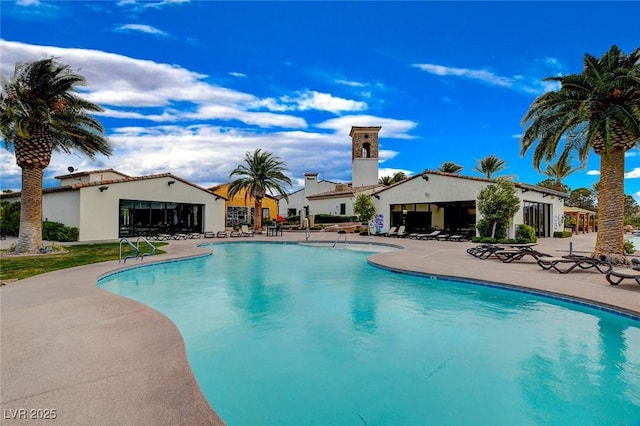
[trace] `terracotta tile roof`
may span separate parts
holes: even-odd
[[[148,180],[162,178],[170,178],[195,188],[212,194],[223,199],[228,200],[227,198],[206,188],[196,185],[188,181],[170,173],[161,173],[163,174],[158,174],[135,177],[126,177],[119,179],[111,179],[99,181],[87,182],[83,182],[56,187],[44,188],[43,190],[43,194],[62,192],[77,190],[82,188],[100,186],[130,182]],[[14,192],[12,193],[0,194],[0,199],[7,199],[19,197],[22,192]]]
[[[74,173],[56,176],[53,178],[58,179],[76,178],[93,174],[97,174],[110,172],[118,174],[124,177],[131,177],[112,168],[108,168],[110,169],[93,170]]]
[[[490,183],[494,183],[496,179],[489,179],[482,177],[467,176],[451,173],[442,172],[438,171],[426,170],[424,172],[414,175],[392,185],[385,187],[374,194],[378,194],[392,188],[414,179],[420,178],[424,175],[433,175],[451,177],[461,179]],[[558,191],[551,189],[534,185],[516,182],[514,181],[515,186],[522,189],[531,190],[557,196],[561,198],[569,198],[569,194],[564,192]]]
[[[369,185],[362,186],[354,188],[349,184],[338,184],[333,190],[320,193],[312,195],[307,197],[309,199],[315,199],[336,197],[347,196],[352,196],[361,192],[369,190],[374,190],[381,187],[381,184]]]

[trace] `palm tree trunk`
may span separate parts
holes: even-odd
[[[255,225],[254,227],[256,232],[261,232],[262,222],[262,203],[261,199],[256,198],[255,205],[255,217],[254,219]]]
[[[42,186],[44,169],[39,167],[22,167],[22,180],[19,235],[15,252],[19,254],[34,253],[42,246]]]
[[[594,257],[606,256],[609,261],[614,264],[621,264],[625,263],[623,236],[624,216],[624,159],[625,149],[612,149],[608,157],[601,155],[601,164],[600,187],[598,199],[598,228]]]

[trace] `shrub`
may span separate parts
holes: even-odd
[[[491,237],[481,237],[479,242],[485,244],[492,244],[496,243],[496,239]]]
[[[9,202],[5,201],[1,203],[0,212],[0,233],[3,235],[9,235],[16,236],[19,234],[20,212],[20,202]]]
[[[516,230],[516,239],[520,243],[533,243],[537,242],[537,237],[536,237],[534,228],[528,225],[524,224],[519,224]]]
[[[299,224],[300,222],[300,216],[298,215],[294,216],[290,216],[285,219],[285,223],[294,224]]]
[[[324,214],[316,214],[314,217],[314,223],[318,224],[325,223],[333,223],[350,222],[354,222],[359,220],[356,216],[344,216]]]
[[[572,235],[571,231],[556,231],[553,233],[553,237],[556,238],[568,238],[572,236]]]
[[[631,241],[627,240],[625,240],[624,243],[624,252],[627,254],[631,254],[635,253],[635,249],[634,245]]]
[[[476,227],[479,233],[480,237],[491,237],[493,229],[493,222],[483,218],[477,223]],[[494,238],[497,239],[506,238],[507,234],[507,227],[506,223],[498,222],[495,232]]]
[[[43,240],[55,241],[64,242],[68,242],[77,241],[79,236],[79,232],[78,228],[72,227],[68,227],[61,223],[48,221],[43,223],[42,230],[42,236]]]
[[[471,239],[472,242],[476,243],[480,243],[483,237],[475,236],[474,235]]]

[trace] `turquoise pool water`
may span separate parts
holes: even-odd
[[[636,425],[640,423],[640,321],[615,314],[538,296],[484,286],[393,273],[368,265],[366,252],[286,244],[236,243],[211,246],[213,256],[137,268],[109,276],[98,282],[102,288],[142,302],[167,315],[181,331],[195,376],[210,404],[229,425],[528,425]]]

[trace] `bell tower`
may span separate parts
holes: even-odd
[[[378,183],[378,169],[379,133],[381,127],[361,127],[353,126],[350,132],[350,136],[352,139],[352,187],[374,185]]]

